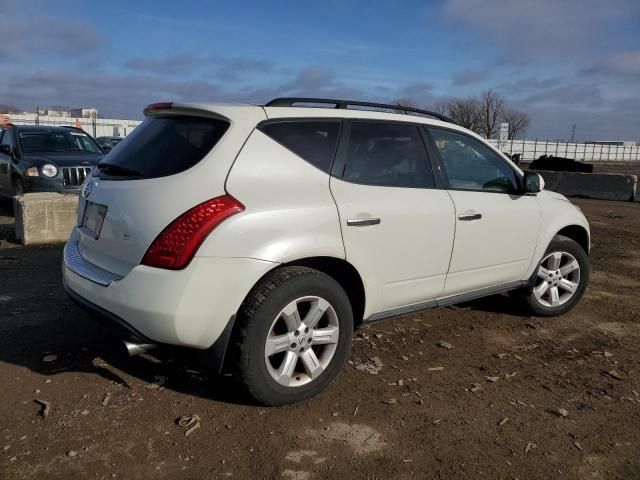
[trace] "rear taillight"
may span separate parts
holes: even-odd
[[[228,194],[204,202],[189,210],[177,218],[162,231],[150,246],[142,259],[141,264],[158,268],[173,269],[181,269],[187,266],[203,241],[212,230],[227,218],[237,213],[244,211],[244,206],[237,200]]]

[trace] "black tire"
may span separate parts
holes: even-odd
[[[24,194],[24,186],[22,182],[19,178],[14,178],[12,182],[13,191],[13,195],[16,196],[20,196]]]
[[[531,279],[529,287],[526,291],[523,296],[525,304],[534,315],[544,317],[550,317],[564,314],[571,310],[582,298],[586,290],[589,280],[590,268],[587,254],[584,250],[578,243],[571,239],[563,236],[556,236],[550,243],[541,261],[538,265]],[[573,294],[562,304],[555,306],[545,305],[535,294],[534,289],[544,283],[544,279],[538,275],[541,265],[550,254],[563,252],[568,255],[562,257],[565,263],[561,263],[559,270],[569,263],[571,255],[576,260],[579,266],[579,278],[576,282],[578,285]],[[557,285],[557,276],[554,280],[550,275],[546,285],[552,286]],[[566,294],[564,290],[561,288],[556,291],[560,291]]]
[[[350,354],[353,329],[353,318],[351,306],[347,295],[343,289],[334,279],[319,271],[304,267],[282,267],[268,274],[251,292],[241,307],[238,316],[233,341],[235,364],[235,375],[251,397],[260,403],[266,405],[283,405],[303,401],[319,393],[333,381]],[[329,361],[317,378],[309,379],[307,384],[295,386],[284,386],[277,382],[269,371],[265,354],[265,344],[274,324],[278,322],[282,311],[290,303],[307,296],[316,296],[327,301],[333,309],[332,321],[337,322],[339,333],[335,349]],[[327,346],[315,345],[311,347],[307,344],[307,349],[313,348],[316,352]],[[326,321],[327,314],[323,314],[322,322]],[[296,365],[303,366],[301,358]],[[307,375],[303,372],[293,376],[302,375]],[[284,356],[290,353],[282,352]]]

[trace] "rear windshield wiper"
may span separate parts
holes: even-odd
[[[140,171],[126,167],[114,164],[106,163],[99,163],[97,166],[100,171],[105,173],[109,175],[120,176],[127,176],[142,177],[143,173]]]

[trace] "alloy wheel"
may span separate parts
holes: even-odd
[[[549,254],[543,259],[539,266],[536,285],[533,290],[534,296],[539,303],[546,307],[557,307],[562,305],[569,301],[577,291],[580,285],[580,267],[578,262],[574,256],[567,252],[557,251]]]
[[[317,379],[328,367],[336,352],[339,335],[339,323],[335,309],[327,300],[317,296],[305,296],[290,302],[278,315],[273,322],[266,339],[264,356],[268,372],[278,384],[288,387],[297,387],[305,385]]]

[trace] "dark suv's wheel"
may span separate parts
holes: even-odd
[[[284,267],[269,274],[257,285],[242,306],[239,314],[235,340],[237,374],[242,384],[254,399],[266,405],[282,405],[305,400],[323,390],[335,378],[350,352],[353,327],[353,320],[351,306],[346,293],[336,281],[321,272],[305,267]]]
[[[540,316],[554,316],[564,314],[573,308],[580,300],[584,294],[588,283],[590,269],[587,254],[578,243],[566,237],[556,236],[550,243],[535,273],[535,277],[532,281],[533,287],[525,297],[525,301],[534,314]]]

